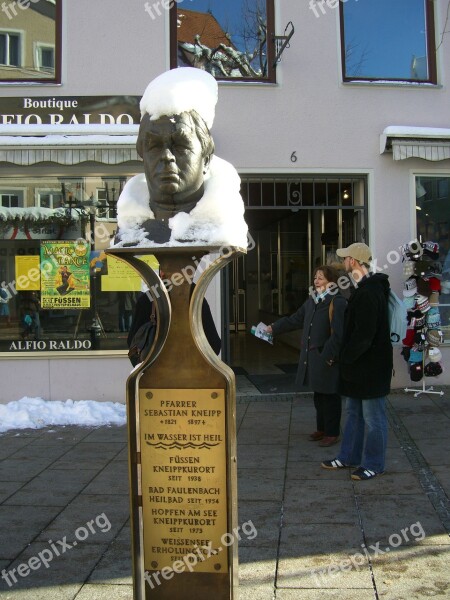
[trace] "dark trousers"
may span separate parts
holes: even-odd
[[[323,431],[327,437],[332,437],[339,436],[340,432],[341,410],[341,398],[339,394],[326,394],[314,392],[314,403],[316,410],[316,422],[318,431]]]

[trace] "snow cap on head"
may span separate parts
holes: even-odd
[[[211,129],[215,114],[215,107],[218,97],[218,86],[214,77],[205,71],[190,67],[184,67],[167,71],[158,76],[148,85],[140,102],[141,118],[148,112],[152,120],[156,120],[162,116],[171,116],[194,110],[202,117],[209,129]]]

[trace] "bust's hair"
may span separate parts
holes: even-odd
[[[213,139],[207,126],[203,118],[194,110],[184,113],[189,115],[194,125],[196,133],[201,145],[203,157],[208,158],[214,153],[215,147]],[[150,116],[147,112],[142,118],[137,140],[136,144],[136,148],[139,155],[142,159],[143,155],[144,134],[142,125],[150,119]]]

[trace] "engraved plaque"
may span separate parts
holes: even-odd
[[[225,573],[228,569],[228,555],[226,547],[221,539],[227,532],[227,506],[225,393],[223,389],[140,389],[139,416],[140,432],[144,565],[145,570],[161,569],[172,565],[192,553],[198,558],[191,570],[201,573]]]

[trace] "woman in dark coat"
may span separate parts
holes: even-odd
[[[293,315],[279,319],[267,328],[275,336],[293,330],[302,329],[301,346],[296,381],[299,391],[312,390],[314,394],[317,430],[308,437],[312,441],[319,441],[319,446],[331,446],[339,441],[341,410],[341,399],[338,393],[339,378],[338,361],[342,339],[344,318],[347,301],[340,293],[337,286],[338,272],[332,267],[323,265],[315,269],[313,277],[314,290],[305,302]]]

